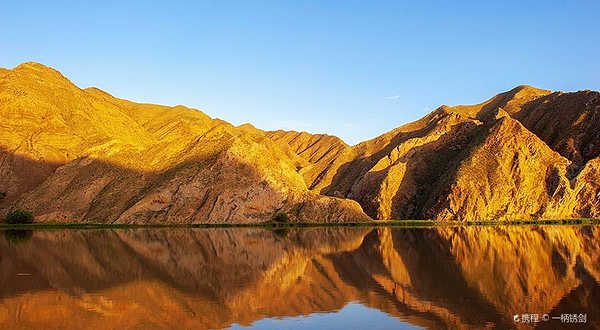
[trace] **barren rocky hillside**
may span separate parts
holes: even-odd
[[[443,106],[417,121],[400,127],[371,140],[350,147],[305,133],[272,131],[269,135],[278,142],[285,141],[311,164],[311,170],[302,172],[307,185],[322,194],[350,198],[359,202],[367,214],[376,219],[483,220],[600,217],[600,93],[588,91],[573,93],[552,92],[527,86],[520,86],[478,105],[449,107]],[[329,159],[315,159],[311,155],[330,148],[337,150],[336,157]]]
[[[308,190],[287,152],[260,132],[236,128],[220,119],[211,119],[200,111],[179,106],[171,107],[134,103],[116,98],[95,88],[81,90],[55,70],[36,63],[25,63],[12,70],[3,71],[0,77],[0,188],[5,195],[0,205],[3,209],[20,208],[33,211],[39,221],[134,223],[240,223],[269,221],[279,212],[287,213],[293,221],[368,221],[357,202],[349,200],[322,196]]]
[[[80,89],[55,70],[36,63],[24,63],[11,70],[0,70],[0,215],[14,208],[32,210],[39,221],[134,223],[252,223],[270,220],[278,213],[285,212],[294,221],[359,221],[381,219],[487,220],[598,217],[600,212],[600,93],[589,91],[573,93],[552,92],[523,85],[498,95],[483,103],[470,106],[441,107],[419,120],[399,127],[376,138],[351,147],[335,136],[284,131],[264,132],[248,124],[236,127],[220,119],[213,119],[196,109],[136,103],[116,98],[96,88]]]

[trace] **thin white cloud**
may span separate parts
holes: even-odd
[[[428,107],[426,107],[422,109],[421,112],[431,112],[431,109]]]
[[[402,96],[400,94],[396,95],[383,97],[384,100],[394,100],[399,98]]]

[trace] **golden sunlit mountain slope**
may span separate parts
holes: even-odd
[[[303,175],[308,186],[323,194],[354,199],[360,203],[367,214],[378,219],[494,220],[499,219],[523,219],[593,217],[600,217],[600,93],[587,91],[574,93],[553,93],[527,86],[520,86],[510,91],[500,94],[483,103],[471,106],[441,107],[419,120],[352,147],[337,148],[339,144],[312,137],[308,133],[286,132],[269,132],[273,139],[286,142],[320,171],[318,175]],[[312,150],[327,150],[329,147],[341,151],[332,159],[311,161]],[[317,140],[308,146],[306,141]]]
[[[15,208],[31,209],[40,221],[143,223],[259,222],[272,219],[277,212],[286,212],[296,221],[331,221],[368,220],[366,214],[375,219],[481,220],[600,217],[600,92],[561,93],[521,86],[475,106],[442,106],[419,120],[399,127],[376,138],[351,147],[335,136],[284,131],[264,132],[248,124],[237,127],[193,109],[136,103],[116,98],[96,88],[80,89],[55,70],[36,63],[26,63],[0,73],[0,214]]]
[[[36,63],[26,63],[0,73],[0,191],[5,195],[0,205],[5,210],[16,207],[31,210],[39,221],[142,223],[239,223],[271,220],[277,212],[286,212],[295,221],[329,221],[368,220],[356,202],[319,195],[308,190],[294,163],[278,145],[261,133],[237,128],[221,120],[214,120],[199,111],[181,106],[171,107],[135,103],[118,99],[95,88],[81,90],[55,70]]]
[[[312,190],[322,180],[321,176],[327,173],[332,165],[342,160],[350,153],[352,149],[338,137],[322,134],[318,134],[314,135],[304,132],[286,131],[281,130],[272,132],[266,132],[267,136],[276,141],[281,145],[287,145],[299,156],[309,163],[299,169],[299,173],[303,176],[307,184]]]

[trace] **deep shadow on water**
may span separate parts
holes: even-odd
[[[256,228],[219,229],[162,229],[72,230],[5,232],[0,237],[0,329],[197,329],[239,327],[308,329],[312,328],[487,329],[600,329],[600,227],[566,226],[530,226],[478,227],[397,229],[387,228],[314,228],[275,230]],[[586,324],[566,325],[557,320],[541,321],[543,314],[558,317],[564,313],[588,314]],[[513,321],[514,314],[538,314],[540,322],[529,324]]]

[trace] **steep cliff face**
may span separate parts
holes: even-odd
[[[359,202],[367,214],[378,219],[482,220],[598,217],[600,204],[598,165],[600,130],[600,93],[587,91],[574,93],[553,93],[527,86],[520,86],[510,91],[500,94],[481,104],[455,107],[442,106],[420,120],[400,127],[376,138],[345,149],[338,157],[324,164],[317,160],[314,166],[323,170],[318,177],[304,177],[310,187],[323,194],[350,198]],[[301,149],[302,143],[293,138],[298,133],[290,132],[285,139],[280,138],[284,133],[279,132],[275,137],[278,141],[285,140],[293,149]],[[327,142],[323,142],[317,149],[327,149]],[[304,132],[304,140],[311,140]]]
[[[0,190],[6,194],[1,204],[4,208],[17,207],[32,210],[39,221],[142,223],[215,223],[244,223],[270,220],[278,212],[286,212],[296,221],[355,221],[368,220],[356,202],[318,195],[308,190],[289,154],[261,132],[237,128],[221,120],[214,120],[199,111],[181,106],[169,107],[135,103],[115,98],[95,88],[81,90],[56,71],[36,63],[26,63],[0,75],[0,115],[3,119],[0,128],[1,171]]]

